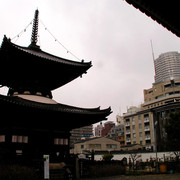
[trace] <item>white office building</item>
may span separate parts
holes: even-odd
[[[162,53],[158,58],[154,60],[155,72],[155,83],[159,83],[174,79],[180,79],[180,53],[176,52],[165,52],[167,53]]]

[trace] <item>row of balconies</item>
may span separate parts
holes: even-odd
[[[151,136],[149,135],[147,136],[145,136],[145,140],[148,141],[146,140],[151,140]],[[127,143],[131,142],[131,138],[129,137],[127,138],[126,139],[126,143]],[[143,138],[141,137],[138,139],[141,141],[143,141]],[[136,141],[136,138],[133,138],[133,141]]]
[[[149,117],[145,117],[147,118],[144,118],[144,123],[148,123],[149,121]],[[127,127],[131,125],[130,121],[126,122],[125,126]],[[132,125],[135,125],[135,122],[133,120]],[[139,124],[143,123],[141,122],[143,121],[139,120]]]
[[[145,126],[144,129],[145,132],[150,131],[150,126]],[[129,128],[127,131],[126,129],[126,134],[131,134],[131,130]],[[135,133],[137,131],[133,130],[132,133]],[[142,129],[139,129],[139,132],[142,132]]]

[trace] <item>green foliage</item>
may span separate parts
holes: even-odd
[[[103,160],[106,161],[111,161],[114,156],[113,154],[105,154],[103,155],[102,156]]]
[[[168,122],[165,128],[166,129],[167,137],[167,150],[174,150],[172,151],[180,150],[180,111],[176,111],[178,112],[171,113],[169,117]]]

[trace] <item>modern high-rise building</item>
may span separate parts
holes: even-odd
[[[154,60],[155,72],[155,83],[159,83],[174,79],[180,79],[180,53],[176,52],[165,52],[167,53],[162,53],[158,58]]]

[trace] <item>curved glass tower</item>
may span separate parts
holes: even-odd
[[[176,79],[180,79],[180,53],[176,52],[167,52],[162,54],[158,57],[158,58],[154,60],[155,72],[155,83],[158,83],[163,82],[169,80]]]

